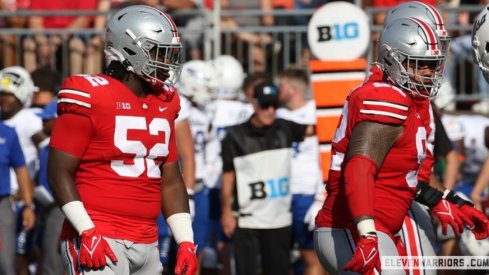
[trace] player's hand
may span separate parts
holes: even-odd
[[[345,271],[351,271],[369,275],[375,275],[375,268],[380,274],[381,270],[381,265],[378,247],[378,240],[377,236],[373,235],[362,235],[357,243],[355,252],[352,259],[344,268]]]
[[[315,219],[318,212],[322,208],[323,204],[323,202],[318,200],[315,200],[311,205],[307,211],[304,218],[304,223],[307,224],[308,224],[308,229],[309,231],[313,231],[314,230],[316,226],[315,223]]]
[[[196,273],[197,268],[198,264],[196,254],[196,245],[190,242],[181,242],[178,249],[175,270],[175,275],[192,275]]]
[[[456,205],[442,198],[437,204],[429,210],[438,218],[440,222],[442,227],[442,231],[443,235],[447,235],[447,228],[450,224],[455,234],[458,238],[463,231],[464,227],[463,222],[461,218],[461,214],[460,211]]]
[[[95,228],[94,228],[83,231],[80,236],[81,243],[79,256],[80,260],[80,265],[83,266],[94,269],[100,269],[107,265],[106,256],[114,263],[118,261],[114,253],[107,242],[100,234],[96,232]]]
[[[472,232],[477,240],[485,239],[485,238],[489,237],[489,221],[487,217],[480,211],[473,207],[469,205],[464,205],[458,209],[460,210],[463,221],[468,227]]]

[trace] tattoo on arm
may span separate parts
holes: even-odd
[[[403,128],[404,127],[365,121],[358,124],[353,130],[349,145],[347,152],[346,160],[348,160],[352,157],[358,155],[362,155],[370,158],[376,162],[377,167],[381,167],[384,160],[388,152],[394,143],[403,133]]]

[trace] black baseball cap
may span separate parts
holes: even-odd
[[[279,91],[278,87],[272,82],[270,81],[266,81],[258,84],[254,87],[253,98],[257,100],[259,104],[262,108],[267,108],[270,106],[278,107],[279,103]]]

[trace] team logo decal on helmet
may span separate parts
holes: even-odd
[[[19,66],[11,66],[13,67],[8,67],[0,71],[0,92],[10,93],[14,95],[21,102],[24,107],[30,107],[33,95],[33,93],[38,91],[39,89],[33,82],[31,76],[29,72],[23,68]]]

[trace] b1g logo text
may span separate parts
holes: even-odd
[[[280,198],[287,197],[289,193],[289,184],[288,177],[282,177],[277,179],[269,179],[265,181],[260,181],[249,184],[250,189],[251,193],[250,200],[261,199],[276,199]],[[267,191],[266,189],[267,186]],[[267,192],[268,189],[268,194]]]
[[[354,39],[359,38],[359,26],[357,22],[344,22],[346,23],[331,24],[333,25],[317,26],[318,36],[318,42],[327,42],[332,40],[337,41],[343,40]]]

